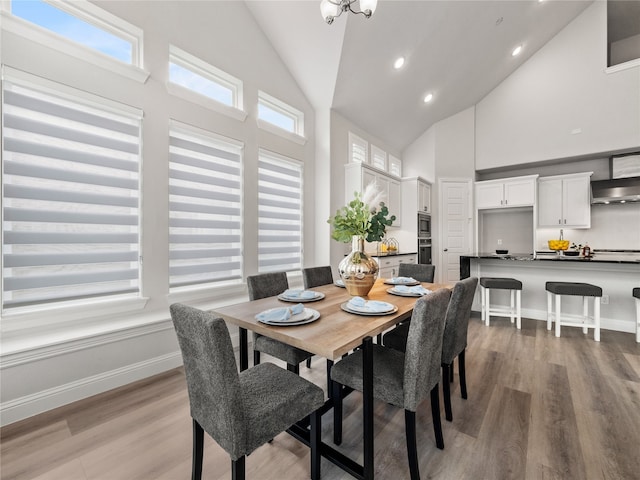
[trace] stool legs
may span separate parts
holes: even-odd
[[[636,316],[637,320],[636,331],[636,342],[640,343],[640,299],[635,298],[637,299],[635,300],[636,306]]]
[[[515,313],[514,315],[515,309],[515,304],[514,297],[515,299],[515,294],[514,290],[510,290],[510,309],[511,313],[510,320],[512,324],[514,323],[515,319]]]
[[[600,313],[601,297],[594,297],[594,320],[595,324],[594,333],[594,340],[598,342],[600,341]]]
[[[587,334],[589,328],[594,328],[594,340],[600,342],[600,313],[601,297],[593,297],[583,296],[583,314],[581,323],[573,322],[569,322],[568,325],[573,326],[582,326],[583,333]],[[562,295],[558,294],[553,294],[547,291],[547,329],[551,330],[552,321],[555,321],[555,337],[561,337],[561,326],[562,322],[561,315],[561,311]],[[593,324],[587,325],[589,319],[588,312],[588,302],[589,298],[593,298],[594,303],[593,310]],[[555,309],[552,304],[555,299]],[[565,320],[565,327],[567,324],[567,320]]]
[[[547,292],[547,330],[551,330],[552,326],[552,294],[551,292]]]
[[[583,297],[583,316],[584,320],[585,322],[588,316],[588,299],[587,297]],[[583,333],[586,334],[588,333],[588,327],[584,325],[583,329]]]
[[[555,335],[556,337],[560,337],[561,325],[561,296],[559,295],[555,295]]]
[[[510,308],[508,313],[504,307],[500,310],[496,308],[493,313],[498,316],[509,317],[512,323],[516,322],[517,329],[521,329],[521,290],[510,289]],[[490,325],[490,317],[492,312],[491,308],[490,291],[492,289],[481,286],[480,297],[481,295],[481,321],[488,326]]]
[[[486,288],[485,289],[485,322],[488,327],[490,324],[490,289]]]
[[[516,319],[516,325],[518,330],[522,329],[521,328],[521,290],[517,290],[516,293],[516,310],[517,314]]]

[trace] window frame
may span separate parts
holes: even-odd
[[[130,64],[126,63],[88,46],[66,37],[11,13],[11,0],[3,0],[0,6],[0,18],[3,24],[2,29],[92,64],[142,83],[146,82],[150,73],[144,70],[143,30],[136,26],[102,9],[86,0],[42,0],[62,11],[126,41],[132,44],[132,59]]]
[[[348,133],[348,163],[365,164],[370,164],[369,153],[369,142],[354,133],[350,131]],[[354,145],[361,147],[364,151],[364,160],[361,162],[354,158]]]
[[[244,88],[241,80],[170,43],[167,67],[170,70],[170,64],[174,63],[223,87],[228,88],[232,91],[232,105],[228,105],[176,83],[171,82],[169,70],[167,76],[166,88],[170,94],[216,111],[237,120],[242,121],[246,120],[247,114],[244,110]]]
[[[258,92],[258,101],[256,117],[258,128],[268,131],[302,145],[306,144],[304,121],[304,113],[292,106],[260,90]],[[261,105],[287,117],[292,119],[294,123],[293,131],[282,128],[260,117],[260,107]]]
[[[144,232],[143,228],[142,187],[143,155],[142,150],[142,122],[140,130],[139,177],[139,199],[138,216],[139,220],[138,249],[140,260],[138,266],[138,280],[139,286],[138,293],[109,296],[101,296],[33,305],[28,308],[18,308],[2,311],[2,332],[20,331],[32,328],[50,327],[59,322],[77,321],[86,322],[87,318],[105,317],[125,312],[130,313],[143,310],[150,298],[144,296],[144,268],[141,260],[144,256],[143,245]],[[43,78],[3,65],[1,70],[3,83],[6,80],[72,101],[78,101],[105,111],[125,115],[139,117],[141,123],[144,114],[140,109],[111,100]],[[3,290],[4,273],[0,278],[0,296]],[[4,226],[4,209],[0,209],[0,220]],[[0,268],[4,268],[4,258],[0,255]],[[0,133],[4,128],[4,114],[0,119],[3,123]],[[88,314],[88,311],[99,312],[94,314]]]
[[[388,159],[387,152],[380,148],[372,144],[371,143],[370,149],[371,147],[370,158],[370,162],[373,167],[386,172],[388,171]],[[383,165],[381,167],[375,163],[377,156],[382,157],[382,161]]]

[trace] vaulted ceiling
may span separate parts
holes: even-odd
[[[379,138],[391,147],[401,151],[435,123],[477,103],[584,10],[594,0],[478,0],[472,1],[380,0],[373,16],[367,20],[362,15],[344,14],[328,26],[321,17],[318,0],[296,1],[247,0],[246,4],[308,98],[315,108],[331,108],[371,135]],[[393,68],[393,61],[400,56],[407,58],[404,67],[398,71]],[[522,53],[514,58],[510,54],[517,45],[523,45]],[[431,91],[434,100],[424,104],[423,98]]]

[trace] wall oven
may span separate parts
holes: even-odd
[[[432,264],[432,247],[431,238],[418,238],[418,264]]]
[[[418,216],[417,223],[418,221],[417,230],[417,238],[427,238],[431,239],[431,215],[427,213],[422,212],[418,212]]]

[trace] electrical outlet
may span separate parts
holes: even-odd
[[[502,239],[498,239],[497,241],[497,245],[502,245]]]
[[[601,304],[606,305],[610,304],[609,303],[609,295],[603,295],[601,299]]]

